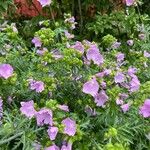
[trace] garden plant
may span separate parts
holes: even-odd
[[[0,150],[150,150],[150,46],[150,14],[148,10],[149,1],[145,0],[76,0],[6,0],[0,2]]]

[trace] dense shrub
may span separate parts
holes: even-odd
[[[122,10],[109,12],[105,14],[100,12],[90,18],[89,20],[82,22],[81,11],[79,20],[67,12],[70,8],[71,3],[65,6],[62,3],[62,8],[66,13],[63,18],[59,18],[45,19],[40,17],[34,18],[29,21],[17,21],[14,23],[1,19],[0,30],[0,128],[0,148],[3,150],[60,150],[136,150],[150,150],[150,129],[149,125],[150,109],[150,90],[150,82],[149,67],[150,63],[149,24],[149,16],[145,15],[140,15],[137,11],[139,2],[122,4],[126,11]],[[55,2],[47,1],[49,3],[40,3],[45,9],[49,9],[49,5],[55,9]],[[86,1],[83,5],[87,5],[91,2]],[[103,4],[104,9],[107,6]]]

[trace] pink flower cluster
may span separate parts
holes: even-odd
[[[99,66],[102,65],[104,60],[102,55],[101,55],[99,50],[96,44],[94,43],[92,43],[88,41],[83,41],[83,45],[81,42],[77,41],[75,41],[77,42],[73,45],[69,47],[72,48],[76,50],[82,54],[84,58],[84,63],[86,64],[90,64],[91,61],[95,64]]]
[[[73,15],[72,17],[66,18],[64,22],[68,24],[69,24],[71,30],[75,29],[75,24],[76,26],[77,22],[75,22],[75,19]]]
[[[104,90],[102,90],[99,92],[98,93],[99,89],[99,85],[97,81],[96,82],[96,78],[94,78],[84,84],[83,87],[82,91],[87,94],[89,94],[93,96],[94,98],[94,100],[98,107],[99,106],[104,106],[105,102],[108,100],[108,96],[106,94]]]
[[[40,126],[48,125],[48,129],[47,132],[49,137],[51,141],[55,140],[56,137],[59,131],[58,127],[54,126],[53,118],[53,114],[52,110],[51,110],[47,108],[43,108],[38,111],[36,111],[34,107],[34,103],[33,100],[31,100],[27,102],[21,102],[21,106],[20,110],[22,114],[24,114],[27,118],[31,119],[31,118],[35,117],[37,122],[37,125]],[[68,118],[63,119],[62,122],[61,122],[64,127],[63,133],[70,136],[74,136],[76,132],[76,123],[75,121],[68,117]],[[59,105],[59,108],[65,111],[69,111],[67,106],[65,105]],[[58,146],[54,145],[47,148],[45,149],[50,149]]]
[[[106,93],[107,92],[106,88],[107,84],[104,80],[104,77],[109,75],[111,74],[111,70],[110,69],[106,69],[101,72],[100,72],[93,76],[93,78],[85,83],[84,83],[82,91],[87,94],[89,94],[94,98],[94,102],[95,102],[97,106],[104,107],[105,104],[108,100],[109,99]],[[121,71],[121,67],[124,63],[124,60],[125,56],[123,53],[119,52],[118,52],[116,56],[117,61],[116,65],[118,66],[112,70],[116,70],[116,73],[114,77],[114,81],[117,86],[127,89],[129,93],[132,93],[138,91],[140,87],[140,81],[139,81],[137,76],[136,75],[137,69],[130,66],[126,73]],[[124,94],[120,94],[119,98],[116,100],[116,104],[120,106],[123,112],[127,112],[129,109],[130,104],[125,102],[124,100],[127,99],[128,95],[129,94],[122,93]],[[97,82],[97,78],[99,78],[102,80],[100,84]],[[102,90],[99,90],[100,89]]]

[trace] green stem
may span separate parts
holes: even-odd
[[[72,14],[74,17],[75,14],[75,10],[74,12],[75,8],[74,0],[72,0]]]
[[[14,139],[22,135],[24,132],[21,132],[7,139],[3,140],[0,141],[0,145],[2,145],[9,142]]]
[[[80,17],[80,34],[82,31],[83,24],[82,11],[81,6],[81,2],[82,1],[78,0],[79,11]]]
[[[50,10],[51,16],[54,24],[55,26],[55,20],[52,10],[51,6],[50,5]]]

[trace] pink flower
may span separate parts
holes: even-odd
[[[72,150],[72,143],[68,143],[67,145],[62,145],[61,150]]]
[[[50,146],[44,149],[45,150],[60,150],[58,146],[54,145],[53,145],[51,146]]]
[[[13,67],[9,64],[0,64],[0,77],[5,78],[3,79],[7,79],[13,75]]]
[[[47,130],[50,140],[55,140],[56,137],[58,132],[58,128],[56,127],[49,127],[49,129]]]
[[[118,53],[116,57],[117,57],[117,62],[122,62],[123,61],[125,56],[124,55],[123,53]]]
[[[93,60],[91,61],[95,62],[93,63],[99,65],[99,66],[104,63],[102,62],[104,61],[103,58],[103,56],[101,55],[97,46],[95,45],[91,45],[89,49],[88,48],[86,56],[89,61]]]
[[[43,48],[42,50],[38,49],[36,53],[41,56],[44,55],[47,50],[48,52],[47,48]]]
[[[124,82],[125,78],[124,74],[120,72],[118,72],[115,76],[114,80],[115,78],[115,83],[120,83]]]
[[[66,22],[70,23],[74,23],[75,21],[75,19],[73,15],[72,17],[65,19],[65,23],[68,23]]]
[[[137,69],[135,68],[130,67],[128,70],[128,74],[130,77],[134,77],[136,75],[134,75],[137,71]]]
[[[135,91],[139,90],[140,86],[140,82],[136,76],[134,76],[131,80],[129,84],[130,84],[130,90],[131,92],[135,92]]]
[[[30,119],[34,116],[35,116],[36,112],[36,110],[34,108],[34,103],[32,99],[31,101],[25,102],[21,102],[21,106],[20,110],[22,114],[23,114]]]
[[[118,105],[123,105],[124,104],[124,100],[128,98],[128,95],[124,93],[120,94],[119,93],[119,98],[117,98],[116,103]]]
[[[89,94],[93,96],[93,97],[97,94],[99,89],[99,85],[97,81],[96,82],[96,78],[94,78],[84,84],[83,87],[82,91],[87,94]]]
[[[123,100],[118,98],[116,101],[116,104],[119,105],[123,105]]]
[[[69,112],[69,109],[67,105],[58,105],[58,108],[66,112]]]
[[[95,76],[101,78],[105,76],[106,76],[110,75],[111,71],[110,69],[105,69],[105,70],[101,72],[96,74]]]
[[[140,107],[140,109],[139,113],[145,118],[146,118],[150,117],[150,99],[146,99],[143,105],[143,106]]]
[[[104,73],[105,76],[110,75],[111,71],[111,69],[106,69],[105,68]]]
[[[75,19],[73,15],[72,17],[68,18],[65,19],[65,23],[68,23],[70,27],[71,30],[75,29],[75,24],[76,26],[77,22],[75,22]]]
[[[44,83],[41,81],[36,81],[32,79],[29,79],[30,88],[31,90],[35,90],[37,93],[41,93],[44,89]]]
[[[51,110],[49,109],[44,108],[42,109],[39,111],[38,111],[36,115],[37,125],[42,126],[45,124],[50,125],[52,126],[53,122],[53,115]]]
[[[122,110],[124,113],[128,111],[129,110],[129,106],[131,106],[127,103],[128,104],[124,104],[121,106]]]
[[[140,40],[144,40],[146,36],[145,35],[144,33],[140,33],[138,36]]]
[[[146,51],[144,51],[144,57],[150,58],[150,53],[149,53]]]
[[[41,146],[38,142],[34,142],[36,143],[33,143],[33,146],[34,150],[41,150]]]
[[[130,96],[124,93],[121,94],[119,94],[120,99],[124,100],[128,98]]]
[[[52,57],[56,59],[57,60],[63,58],[63,56],[58,49],[55,49],[51,51]]]
[[[101,90],[99,94],[98,92],[95,97],[95,101],[96,105],[101,107],[102,105],[102,108],[108,99],[108,97],[105,92],[106,91]]]
[[[133,40],[128,40],[127,43],[129,46],[133,46],[134,42]]]
[[[132,6],[134,4],[134,0],[125,0],[127,6]]]
[[[101,86],[104,90],[106,87],[106,82],[102,81],[101,84]]]
[[[97,113],[96,112],[94,108],[93,110],[90,106],[86,106],[85,108],[85,112],[89,115],[92,116],[96,116]]]
[[[65,31],[65,35],[67,39],[70,39],[74,38],[74,34],[69,33],[66,29]]]
[[[84,65],[85,64],[89,66],[91,62],[85,57],[83,56]]]
[[[77,41],[76,42],[76,43],[69,48],[72,48],[78,51],[82,54],[84,53],[84,47],[81,42]]]
[[[63,120],[62,123],[65,127],[63,132],[66,134],[70,136],[74,136],[76,132],[76,122],[73,120],[69,118],[67,118]]]
[[[121,43],[116,41],[116,42],[113,43],[111,47],[111,48],[116,49],[118,49],[120,47]]]
[[[35,46],[36,47],[41,47],[42,44],[40,38],[36,37],[35,36],[32,40],[32,42]]]
[[[43,7],[44,7],[51,4],[52,1],[50,0],[38,0],[42,6]]]

